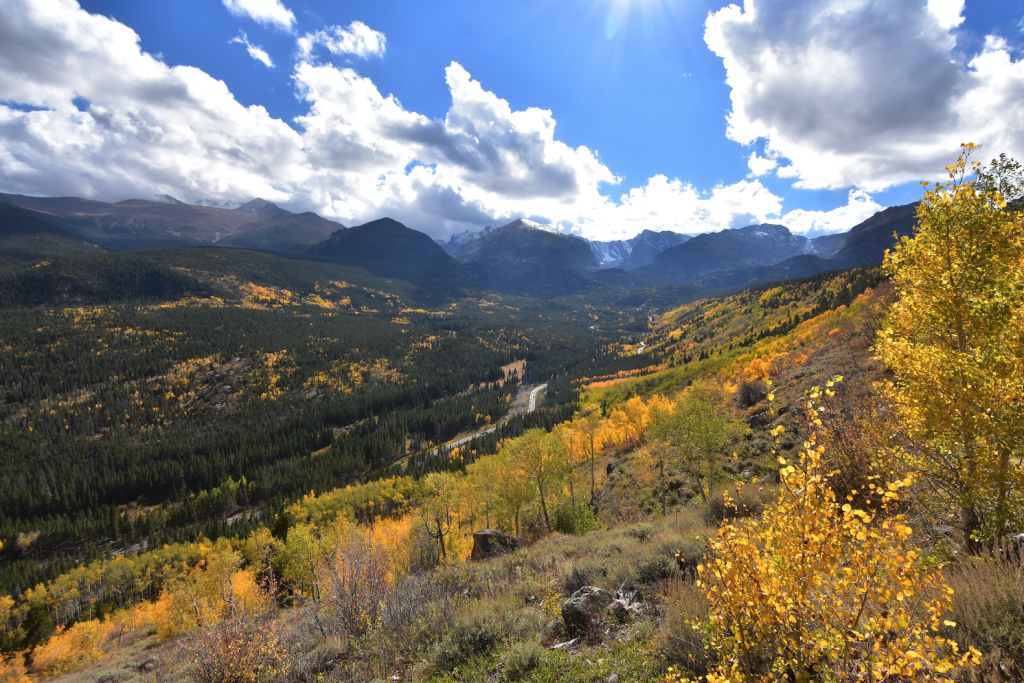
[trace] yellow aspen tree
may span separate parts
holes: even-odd
[[[448,558],[447,538],[457,524],[458,491],[458,482],[454,474],[447,472],[432,472],[424,480],[422,498],[419,508],[419,516],[429,535],[436,542],[442,562],[447,562]]]
[[[495,492],[495,501],[503,516],[506,524],[511,521],[516,536],[520,536],[520,522],[522,512],[533,496],[532,488],[527,472],[522,469],[518,460],[518,451],[515,445],[517,440],[503,442],[498,454],[493,457],[493,468],[489,470],[494,476],[493,485]]]
[[[711,561],[698,567],[699,584],[709,600],[708,643],[720,660],[716,671],[707,676],[708,683],[738,683],[827,680],[874,681],[952,681],[951,669],[978,662],[979,653],[973,649],[960,655],[956,643],[937,635],[942,626],[956,626],[943,616],[952,611],[951,590],[939,572],[925,569],[919,551],[911,545],[912,528],[891,507],[910,480],[870,485],[875,507],[863,509],[852,495],[842,504],[836,500],[822,465],[823,450],[811,434],[796,460],[779,459],[781,484],[778,501],[766,508],[763,517],[725,523],[709,546]],[[808,404],[809,422],[820,426],[819,390],[813,389]],[[785,428],[773,429],[776,438]]]
[[[508,447],[516,462],[518,467],[532,487],[542,511],[546,528],[550,531],[552,527],[547,504],[549,497],[557,492],[563,482],[567,467],[565,449],[558,439],[538,427],[527,431],[510,443]]]
[[[600,405],[596,403],[587,403],[574,415],[573,426],[580,434],[584,441],[586,450],[590,463],[590,496],[592,502],[596,496],[595,460],[597,451],[601,445],[602,433],[605,428],[601,413]]]
[[[877,342],[877,353],[896,375],[896,382],[888,388],[914,442],[906,451],[907,461],[941,506],[957,506],[966,546],[977,553],[985,539],[997,543],[1010,529],[1009,524],[1024,507],[1024,474],[1018,464],[1024,450],[1024,212],[1008,209],[1004,191],[1019,191],[1011,176],[1016,164],[1004,157],[994,162],[990,174],[968,159],[977,146],[967,143],[956,163],[948,167],[950,181],[929,186],[919,209],[916,236],[902,239],[886,256],[885,264],[900,295]],[[966,179],[971,170],[977,172],[980,182]]]
[[[589,455],[586,435],[577,429],[575,423],[562,423],[554,428],[552,433],[562,446],[564,450],[566,465],[566,480],[569,490],[572,507],[575,514],[577,507],[575,495],[575,482],[578,466],[585,462]]]

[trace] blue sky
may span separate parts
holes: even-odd
[[[726,3],[691,0],[608,0],[544,2],[316,2],[312,0],[180,0],[174,3],[103,0],[0,0],[0,68],[0,191],[34,194],[72,194],[110,201],[167,193],[187,201],[229,205],[260,194],[291,209],[312,209],[350,225],[388,214],[437,236],[525,216],[600,239],[628,237],[644,228],[700,232],[767,220],[804,232],[845,230],[880,208],[919,198],[919,178],[935,179],[967,138],[1023,157],[1024,125],[1011,110],[1024,104],[1024,67],[1019,62],[1024,34],[1024,5],[1003,0],[764,0],[725,10]],[[110,30],[111,39],[90,41]]]

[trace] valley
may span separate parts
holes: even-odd
[[[389,218],[343,229],[257,201],[232,209],[132,201],[118,204],[3,196],[0,213],[0,282],[0,587],[6,667],[39,680],[90,680],[113,675],[142,681],[150,667],[178,679],[209,664],[211,681],[241,662],[272,662],[277,679],[480,681],[494,668],[538,681],[621,675],[626,680],[705,675],[721,664],[686,619],[706,619],[711,608],[696,582],[733,538],[736,519],[769,520],[820,467],[832,468],[830,491],[853,497],[870,488],[880,443],[909,443],[884,387],[892,374],[876,355],[877,338],[899,296],[883,254],[916,228],[917,204],[884,210],[846,233],[808,239],[767,223],[698,236],[648,232],[620,243],[594,243],[524,220],[439,241]],[[582,591],[607,591],[611,605],[576,620],[568,606]],[[258,240],[277,220],[320,227],[291,231],[289,245]],[[946,542],[928,529],[924,540],[936,558]],[[942,636],[981,641],[956,626],[943,626]],[[929,499],[922,497],[900,514],[922,515]],[[486,551],[483,532],[508,551]],[[229,643],[237,659],[216,663]]]

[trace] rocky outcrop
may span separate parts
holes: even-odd
[[[494,529],[485,529],[473,533],[473,548],[471,554],[471,559],[477,560],[510,552],[517,547],[517,539]]]
[[[575,592],[562,606],[562,617],[566,625],[578,630],[586,628],[597,617],[615,600],[614,596],[608,591],[592,586],[584,586]]]

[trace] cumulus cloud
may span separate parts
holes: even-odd
[[[5,3],[4,21],[0,23],[0,99],[46,109],[27,111],[0,105],[0,182],[8,191],[52,195],[75,195],[108,199],[166,193],[190,196],[261,196],[282,202],[291,196],[290,187],[308,174],[300,136],[285,123],[269,116],[264,107],[239,105],[225,84],[200,70],[185,66],[171,67],[140,50],[136,33],[121,23],[82,11],[73,0],[19,0]]]
[[[115,20],[86,13],[72,0],[8,0],[0,32],[0,190],[36,195],[75,195],[109,201],[166,194],[194,202],[221,204],[261,197],[295,210],[313,210],[351,225],[388,215],[435,236],[524,217],[597,239],[629,238],[644,229],[704,232],[768,221],[786,223],[789,216],[806,229],[846,229],[856,223],[868,201],[851,194],[852,209],[824,214],[782,213],[782,202],[756,179],[702,191],[680,181],[656,175],[645,186],[606,193],[621,182],[590,147],[570,147],[556,138],[553,112],[537,108],[516,111],[453,62],[444,73],[453,100],[445,118],[432,119],[405,108],[355,71],[300,58],[292,77],[308,111],[296,119],[297,131],[259,106],[241,106],[224,83],[193,67],[171,67],[140,49],[138,35]]]
[[[273,68],[274,64],[268,53],[259,46],[252,45],[249,41],[245,33],[241,32],[239,36],[235,37],[231,42],[245,45],[250,56],[254,59],[262,63],[269,68]]]
[[[751,176],[758,177],[766,174],[775,169],[778,165],[777,160],[773,158],[759,157],[755,150],[748,159],[748,166],[751,171]]]
[[[732,102],[728,133],[731,138],[746,145],[765,138],[769,153],[792,162],[777,169],[778,176],[796,178],[799,188],[833,188],[855,186],[873,191],[911,180],[941,176],[941,169],[955,158],[960,142],[983,143],[992,154],[1003,151],[1019,157],[1024,151],[1024,118],[1020,104],[1024,93],[1024,62],[1013,60],[1005,41],[989,36],[981,52],[963,64],[957,61],[955,36],[951,31],[962,22],[963,0],[746,0],[743,8],[733,5],[708,15],[705,34],[707,45],[724,60]]]
[[[346,28],[335,26],[306,35],[298,39],[299,50],[302,56],[308,59],[317,45],[324,45],[331,53],[340,55],[349,54],[364,58],[384,55],[386,40],[384,33],[373,30],[361,21],[354,21]]]
[[[284,29],[290,29],[295,21],[294,14],[278,0],[223,0],[223,4],[229,11],[237,16],[247,17],[266,25],[275,25]]]
[[[885,208],[877,203],[868,193],[858,189],[854,189],[849,192],[847,204],[829,211],[811,211],[796,209],[786,213],[782,221],[792,232],[813,236],[845,231],[862,222],[877,212]]]

